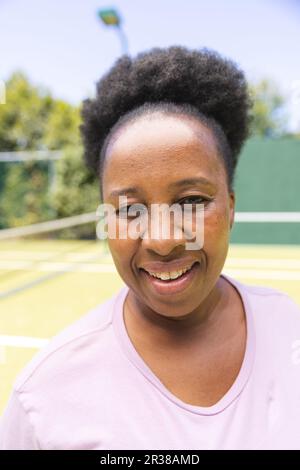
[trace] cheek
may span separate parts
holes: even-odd
[[[213,207],[206,212],[204,219],[204,249],[207,253],[216,256],[220,255],[220,258],[227,251],[228,247],[230,232],[230,215],[229,204],[219,204],[215,203]]]
[[[129,238],[125,239],[115,238],[117,239],[108,238],[108,245],[113,259],[117,270],[120,275],[124,281],[132,276],[132,260],[137,250],[137,240],[133,240]]]

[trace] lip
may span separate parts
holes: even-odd
[[[179,293],[185,290],[192,282],[199,272],[200,268],[200,264],[197,260],[193,265],[191,269],[178,278],[173,280],[165,281],[159,279],[152,276],[143,269],[140,269],[141,274],[143,277],[150,285],[158,294],[166,295],[175,294]]]
[[[151,272],[156,273],[154,274],[165,272],[169,272],[182,270],[193,265],[193,264],[199,260],[197,260],[189,258],[175,260],[169,263],[165,262],[150,262],[140,266],[139,268]]]

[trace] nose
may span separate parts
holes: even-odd
[[[158,239],[150,238],[148,239],[144,239],[142,240],[143,248],[154,252],[161,256],[167,256],[172,252],[179,246],[182,245],[184,248],[185,242],[185,240],[177,240],[173,238],[169,239]]]
[[[144,249],[153,251],[162,256],[166,256],[180,246],[185,246],[187,240],[181,227],[175,225],[172,216],[167,222],[166,215],[161,214],[159,218],[151,216],[148,219],[148,225],[144,227],[144,231],[142,235],[142,245]]]

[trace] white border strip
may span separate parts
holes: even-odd
[[[31,160],[59,160],[62,156],[62,151],[41,150],[39,151],[20,151],[4,152],[0,152],[0,162],[19,162]],[[0,92],[0,105],[1,103],[1,90]],[[1,80],[0,83],[1,85]]]
[[[74,216],[59,219],[30,225],[21,227],[5,229],[0,230],[0,240],[8,239],[18,237],[32,235],[39,233],[44,233],[70,227],[74,225],[79,225],[97,221],[97,216],[95,212]]]
[[[64,228],[70,227],[74,225],[79,225],[97,221],[97,215],[95,210],[95,212],[83,214],[75,216],[62,218],[57,220],[48,221],[21,227],[5,229],[0,230],[0,240],[30,235],[58,230]],[[300,212],[235,212],[235,222],[240,223],[240,222],[257,223],[284,223],[288,222],[295,223],[300,223]]]
[[[236,212],[235,215],[235,222],[268,223],[287,223],[285,222],[294,223],[300,223],[300,212]]]

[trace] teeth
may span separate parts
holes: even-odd
[[[182,274],[191,269],[191,267],[189,267],[182,270],[180,270],[169,272],[165,272],[157,273],[149,272],[150,275],[154,277],[158,278],[162,280],[166,280],[175,279],[181,276]]]

